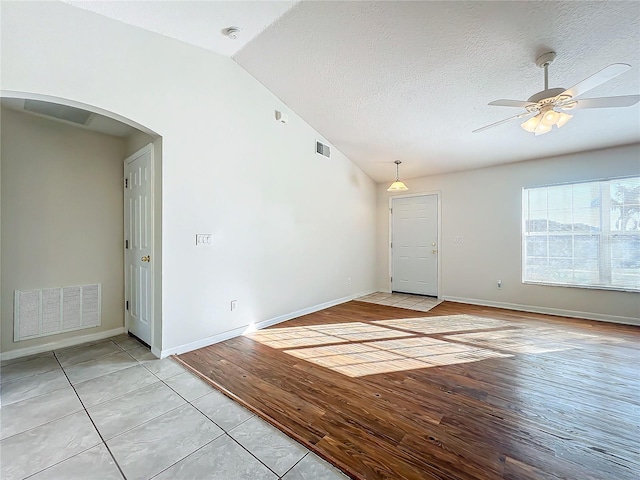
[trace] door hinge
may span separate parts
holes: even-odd
[[[392,282],[393,281],[393,277],[390,277],[390,281]]]
[[[128,249],[129,248],[129,244],[128,240],[125,240],[125,249]]]
[[[391,241],[390,246],[392,248],[393,248],[393,244]]]
[[[390,208],[390,213],[393,214],[393,208]]]
[[[129,308],[129,302],[127,299],[126,304],[126,309],[128,312]]]
[[[125,187],[126,188],[128,188],[128,178],[126,178],[124,179]]]

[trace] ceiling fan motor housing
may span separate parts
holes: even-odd
[[[552,100],[559,95],[563,93],[567,89],[563,88],[554,88],[552,89],[548,89],[537,93],[530,97],[527,101],[536,103],[541,102],[544,100]]]

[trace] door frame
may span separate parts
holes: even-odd
[[[392,292],[393,260],[392,249],[391,247],[393,239],[393,225],[392,208],[394,199],[416,197],[427,196],[431,196],[435,195],[437,200],[437,298],[441,299],[442,294],[441,287],[441,275],[442,271],[441,264],[442,234],[441,221],[442,217],[441,210],[441,191],[432,191],[430,192],[423,192],[419,193],[395,195],[389,196],[388,213],[388,263],[387,290],[387,294]]]
[[[155,245],[156,222],[155,215],[155,172],[154,143],[149,143],[124,159],[123,166],[123,179],[127,179],[125,174],[127,165],[131,163],[143,155],[149,153],[150,157],[150,213],[151,227],[150,244],[152,255],[152,261],[149,263],[151,284],[149,300],[150,336],[149,345],[152,350],[154,349],[155,317],[155,291],[156,287],[155,276],[155,262],[156,258]],[[123,245],[125,304],[123,307],[125,332],[129,333],[129,316],[126,306],[126,302],[132,300],[126,298],[129,291],[129,282],[127,272],[128,263],[127,258],[128,253],[126,248],[127,234],[127,189],[123,187]]]

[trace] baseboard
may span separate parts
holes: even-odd
[[[535,313],[546,314],[599,321],[637,326],[640,326],[640,319],[638,318],[603,314],[546,307],[525,305],[502,302],[498,302],[458,297],[444,296],[440,299],[453,302],[492,307]]]
[[[114,336],[124,333],[125,331],[124,327],[120,327],[115,329],[84,335],[77,336],[72,338],[51,342],[41,345],[22,348],[0,353],[0,360],[9,360],[26,356],[47,352],[53,350],[70,347],[84,343],[105,339]]]
[[[218,334],[193,342],[161,351],[159,357],[164,358],[171,355],[177,355],[201,348],[239,336],[246,332],[248,328],[257,330],[281,323],[285,321],[322,310],[354,299],[358,297],[373,293],[377,290],[373,290],[369,292],[360,293],[340,298],[276,317],[259,322],[253,325],[247,325]],[[152,350],[152,353],[158,357],[157,353]]]
[[[151,346],[151,353],[158,358],[162,358],[162,350],[154,346]]]
[[[373,293],[377,290],[374,290],[369,292],[352,295],[335,300],[316,305],[311,307],[287,314],[257,323],[255,326],[256,330],[262,329],[285,321],[322,310],[361,297]]]

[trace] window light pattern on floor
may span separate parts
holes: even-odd
[[[578,348],[581,341],[597,340],[596,336],[546,327],[520,328],[507,321],[464,314],[458,315],[372,321],[371,323],[355,322],[313,325],[298,327],[273,328],[251,333],[248,337],[273,348],[282,349],[289,355],[351,377],[355,377],[481,361],[486,359],[510,357],[514,354],[538,354]],[[426,336],[435,334],[438,338]]]
[[[467,331],[494,328],[498,328],[511,327],[510,323],[505,321],[480,317],[469,315],[451,315],[449,316],[442,316],[404,319],[375,321],[374,323],[405,330],[426,334],[434,334],[459,331]]]
[[[425,337],[421,337],[343,345],[287,350],[285,353],[333,370],[351,377],[355,377],[436,366],[471,362],[491,358],[512,356],[493,351]]]
[[[288,327],[267,329],[245,334],[250,338],[273,348],[289,348],[367,340],[412,336],[413,334],[370,324],[357,322],[348,323],[315,325],[300,327]]]
[[[481,347],[487,347],[520,354],[534,354],[556,352],[576,348],[576,345],[567,342],[596,338],[596,336],[574,332],[568,332],[551,328],[533,328],[524,330],[490,331],[448,335],[444,338],[472,344]]]

